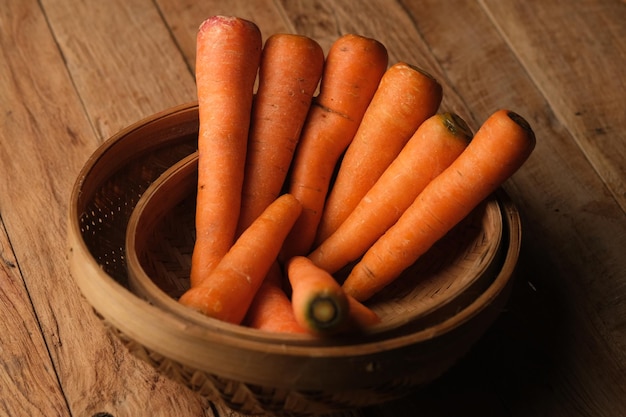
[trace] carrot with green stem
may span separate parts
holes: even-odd
[[[183,304],[208,316],[239,325],[244,318],[254,297],[277,257],[284,239],[303,209],[298,200],[290,194],[283,194],[267,207],[263,212],[240,236],[209,275],[201,282],[184,293],[178,300]]]
[[[329,187],[337,162],[354,136],[370,102],[387,67],[388,57],[386,48],[378,41],[360,36],[349,34],[341,37],[335,41],[328,52],[321,81],[319,94],[313,102],[305,123],[290,172],[289,192],[299,199],[303,206],[303,212],[286,241],[281,259],[285,260],[295,255],[304,255],[308,253],[314,241]]]
[[[426,186],[433,179],[452,163],[468,145],[472,136],[470,129],[458,115],[449,113],[442,113],[430,117],[421,124],[397,156],[367,193],[363,197],[355,208],[333,233],[308,255],[313,262],[330,273],[334,273],[363,255],[372,244],[392,226]]]
[[[300,134],[314,94],[317,88],[324,67],[324,54],[322,48],[316,41],[304,36],[292,34],[274,34],[267,39],[262,51],[258,81],[258,89],[253,103],[242,194],[241,210],[238,228],[239,235],[279,194],[286,178]]]
[[[254,23],[236,17],[214,16],[202,22],[197,35],[196,76],[199,115],[198,158],[198,189],[196,215],[196,239],[193,252],[190,278],[192,287],[197,285],[209,274],[232,245],[235,237],[241,202],[241,194],[254,85],[260,60],[262,43],[260,31]]]
[[[319,244],[338,228],[397,155],[409,139],[423,122],[437,112],[442,99],[442,87],[431,75],[416,67],[399,61],[389,68],[383,76],[370,104],[354,137],[343,156],[336,178],[328,196],[317,232],[316,244]]]
[[[307,257],[295,256],[287,261],[285,267],[288,279],[292,289],[291,300],[294,313],[296,320],[302,328],[315,335],[331,335],[343,329],[349,318],[349,312],[350,304],[348,298],[337,281],[329,274],[312,263]]]
[[[531,154],[536,142],[535,136],[528,122],[516,113],[506,110],[498,110],[483,123],[466,149],[450,166],[426,186],[411,205],[391,228],[375,242],[354,267],[341,287],[349,294],[361,301],[366,300],[394,280],[458,223],[520,168]]]
[[[273,333],[284,333],[299,334],[308,332],[300,326],[296,320],[290,299],[282,288],[283,275],[279,264],[276,261],[263,281],[252,302],[247,313],[244,323],[249,327]]]

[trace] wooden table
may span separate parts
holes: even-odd
[[[391,62],[403,60],[426,68],[445,86],[442,109],[459,113],[474,129],[494,111],[504,106],[525,116],[535,130],[539,144],[527,164],[504,185],[523,215],[523,245],[518,278],[506,310],[471,352],[440,380],[413,396],[382,406],[346,413],[355,416],[595,416],[626,416],[626,16],[626,3],[620,0],[549,0],[545,1],[325,0],[203,0],[83,0],[2,0],[0,16],[0,416],[136,417],[141,416],[233,416],[219,405],[205,410],[200,400],[129,354],[103,327],[69,275],[65,242],[69,193],[80,168],[100,143],[123,127],[165,108],[195,100],[194,63],[196,29],[203,19],[214,14],[238,15],[256,21],[265,37],[275,32],[296,32],[315,38],[325,49],[342,33],[353,32],[379,39],[388,47]]]

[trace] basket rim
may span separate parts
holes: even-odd
[[[154,123],[173,114],[186,112],[197,115],[197,101],[173,107],[143,119],[118,132],[100,145],[83,166],[72,188],[69,207],[69,218],[67,230],[68,258],[71,274],[86,300],[104,321],[144,347],[188,366],[241,380],[258,378],[263,381],[263,376],[242,375],[241,371],[229,369],[226,364],[223,369],[206,369],[204,359],[212,355],[212,350],[242,352],[255,352],[270,356],[315,359],[319,358],[342,359],[351,358],[356,361],[364,361],[381,354],[429,341],[450,332],[466,323],[488,307],[510,284],[518,259],[521,241],[521,226],[519,212],[501,187],[496,193],[502,202],[501,208],[507,235],[507,247],[500,271],[485,291],[457,314],[431,327],[408,334],[393,335],[385,339],[366,339],[358,338],[343,340],[338,344],[333,341],[312,345],[298,337],[271,342],[257,338],[261,330],[246,328],[251,337],[241,337],[241,327],[213,319],[214,328],[209,332],[197,323],[185,322],[170,312],[161,309],[140,298],[106,272],[92,255],[81,233],[79,208],[83,193],[82,188],[93,170],[111,148],[117,145],[124,137],[149,123]],[[164,343],[155,341],[151,335],[165,331],[172,335]],[[196,349],[194,345],[210,343],[211,351]],[[150,317],[147,322],[141,317]],[[189,351],[198,354],[189,356]]]
[[[203,315],[182,305],[161,290],[145,271],[138,256],[136,233],[138,229],[150,228],[142,214],[146,208],[153,204],[153,198],[162,187],[166,187],[170,203],[166,203],[166,208],[161,203],[158,207],[158,211],[167,211],[183,199],[192,187],[188,181],[181,185],[181,181],[197,169],[198,153],[194,152],[176,163],[162,174],[147,188],[135,207],[129,219],[125,241],[125,250],[130,288],[131,292],[139,291],[139,298],[146,298],[149,302],[172,312],[183,320],[193,322],[206,329],[233,333],[238,337],[249,338],[275,343],[300,344],[310,346],[324,346],[334,341],[305,334],[273,333],[239,325],[235,325]],[[370,329],[363,329],[363,338],[374,340],[401,329],[423,319],[431,310],[436,311],[436,307],[443,307],[466,288],[466,287],[461,287],[451,294],[451,299],[442,301],[438,304],[429,308],[417,317],[393,322],[389,325],[383,324],[374,326]],[[496,232],[492,256],[497,260],[509,248],[500,246],[506,227],[500,199],[491,195],[496,205],[495,209],[498,224],[502,227]],[[477,272],[478,278],[491,266],[483,264]],[[467,288],[472,287],[476,282],[469,281]],[[175,186],[167,183],[175,179]],[[149,297],[141,295],[149,292]]]
[[[186,322],[179,317],[155,306],[137,296],[105,272],[91,255],[88,248],[81,235],[76,202],[80,194],[80,190],[74,190],[70,213],[69,242],[70,262],[74,277],[85,296],[100,315],[127,334],[134,334],[133,328],[129,328],[128,323],[116,316],[117,307],[111,313],[107,307],[112,303],[103,301],[96,293],[103,291],[115,298],[116,303],[128,310],[131,317],[143,311],[147,311],[156,323],[170,327],[175,331],[183,331],[188,334],[205,340],[207,330],[212,331],[212,343],[220,342],[227,346],[269,352],[309,356],[315,350],[315,356],[354,356],[353,346],[358,346],[362,354],[374,353],[382,349],[393,349],[409,344],[424,341],[445,333],[466,322],[488,305],[502,290],[511,276],[517,260],[521,235],[518,212],[507,198],[503,202],[510,243],[501,269],[491,285],[473,302],[458,313],[442,322],[418,332],[393,337],[384,340],[360,341],[335,346],[331,344],[303,345],[299,343],[289,344],[287,338],[278,340],[273,344],[264,339],[260,340],[254,337],[242,338],[241,333],[243,327],[206,317],[206,322],[212,323],[212,328],[207,328],[197,323]],[[150,337],[142,337],[140,333],[137,340],[144,345],[150,345]],[[84,270],[91,271],[94,279],[87,279],[79,273]],[[246,332],[253,336],[264,331],[246,328]],[[303,341],[302,337],[293,337],[294,342]],[[504,195],[504,191],[499,191],[500,196]]]
[[[178,114],[190,112],[197,112],[198,105],[197,101],[187,102],[167,109],[162,110],[152,115],[143,118],[127,126],[108,138],[97,147],[87,159],[81,168],[72,186],[70,197],[70,203],[78,203],[83,196],[83,187],[89,178],[89,175],[100,160],[106,158],[111,149],[117,145],[127,136],[148,126],[160,123],[164,119],[170,118]],[[69,211],[70,219],[77,218],[79,214],[74,204],[70,204]],[[70,222],[70,227],[78,228],[71,233],[80,233],[80,225]]]
[[[226,364],[221,368],[207,365],[207,358],[211,358],[216,352],[229,351],[229,355],[238,355],[248,352],[255,352],[264,356],[314,360],[319,359],[349,359],[356,364],[362,362],[371,363],[383,354],[402,350],[416,344],[428,342],[446,334],[464,325],[483,311],[509,286],[516,266],[521,238],[518,211],[508,203],[505,203],[506,222],[511,225],[509,235],[511,244],[499,273],[492,284],[473,302],[456,315],[433,326],[417,332],[369,342],[354,344],[315,346],[268,342],[239,337],[233,333],[218,329],[209,333],[205,328],[193,323],[186,323],[170,312],[161,309],[139,298],[103,271],[93,259],[81,257],[87,249],[83,242],[75,236],[70,236],[70,263],[73,274],[86,299],[105,322],[146,348],[177,362],[198,370],[253,383],[267,383],[264,375],[241,373],[241,370],[233,369]],[[156,341],[151,335],[165,331],[169,337],[165,340]],[[138,319],[145,316],[152,318],[148,321]],[[220,323],[219,327],[234,326]],[[106,300],[101,294],[109,294]],[[251,328],[250,332],[262,332]],[[300,383],[312,383],[307,380]],[[85,274],[92,278],[85,279]],[[201,344],[205,349],[198,349]]]

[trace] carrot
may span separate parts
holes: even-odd
[[[314,263],[332,274],[363,255],[372,244],[391,227],[411,204],[428,183],[452,163],[467,146],[473,136],[464,121],[455,114],[445,113],[432,116],[422,123],[397,156],[338,229],[308,255]]]
[[[498,110],[483,123],[466,149],[450,166],[425,187],[413,203],[387,232],[377,240],[354,267],[343,284],[344,291],[363,302],[398,277],[402,271],[413,263],[450,230],[521,167],[530,155],[536,143],[535,136],[529,124],[520,116],[508,110]]]
[[[381,322],[381,319],[378,314],[360,302],[350,295],[346,294],[349,302],[349,322],[347,328],[350,330],[362,330],[375,325]]]
[[[306,330],[299,325],[296,320],[290,299],[282,288],[282,274],[279,264],[275,262],[258,290],[246,315],[245,324],[250,327],[270,332],[279,333],[306,333]]]
[[[287,174],[308,110],[322,74],[324,63],[324,54],[320,45],[308,37],[291,34],[274,34],[267,39],[262,51],[257,94],[253,103],[242,194],[242,202],[238,230],[239,234],[279,195]]]
[[[397,155],[419,126],[428,118],[436,113],[442,99],[442,87],[432,76],[420,69],[400,61],[390,67],[383,76],[374,96],[352,141],[349,145],[343,157],[334,183],[329,193],[318,229],[316,243],[320,243],[336,230]]]
[[[198,157],[198,190],[196,216],[196,240],[193,252],[190,278],[192,287],[207,277],[234,242],[240,207],[247,141],[254,85],[259,64],[262,44],[260,31],[254,23],[235,17],[214,16],[201,23],[197,36],[196,76],[199,118]]]
[[[315,335],[326,335],[333,334],[342,329],[349,318],[349,300],[339,284],[330,274],[314,265],[307,257],[296,256],[287,261],[285,266],[292,291],[291,299],[296,321],[305,329]]]
[[[295,255],[305,255],[309,250],[313,243],[331,179],[338,160],[354,136],[365,112],[387,67],[388,57],[386,48],[376,40],[350,34],[342,36],[333,43],[327,55],[319,93],[312,105],[306,120],[298,146],[295,153],[290,174],[289,191],[303,204],[303,212],[286,241],[281,259],[285,260]]]
[[[259,287],[275,261],[285,237],[301,212],[301,206],[296,198],[288,194],[283,194],[267,207],[263,212],[241,235],[213,270],[211,274],[196,286],[192,287],[181,296],[179,300],[182,304],[215,318],[237,324],[241,323]]]

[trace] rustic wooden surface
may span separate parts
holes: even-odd
[[[538,145],[529,162],[504,186],[523,213],[524,231],[520,273],[507,309],[476,347],[444,377],[415,395],[381,406],[345,413],[354,416],[557,416],[626,417],[626,111],[626,3],[621,0],[555,0],[522,2],[513,0],[446,1],[432,0],[230,0],[108,0],[3,0],[0,15],[0,416],[136,417],[141,416],[233,416],[219,405],[207,408],[193,395],[129,355],[116,339],[109,337],[69,276],[65,242],[69,193],[80,167],[101,142],[118,130],[159,110],[195,99],[194,68],[195,31],[202,19],[214,14],[238,15],[256,21],[265,36],[278,31],[298,32],[317,39],[325,50],[342,33],[353,32],[377,38],[388,47],[391,61],[405,60],[428,69],[444,84],[443,109],[459,112],[474,129],[496,108],[511,108],[527,118],[537,133]]]

